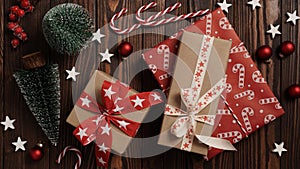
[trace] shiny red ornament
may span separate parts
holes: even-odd
[[[15,14],[17,14],[20,8],[18,7],[20,6],[15,6],[17,5],[10,7],[10,11]]]
[[[16,39],[12,39],[11,42],[12,47],[15,48],[19,46],[20,42],[19,40],[15,38]]]
[[[17,18],[16,14],[12,13],[10,13],[9,16],[9,20],[12,21],[16,21],[17,19]]]
[[[133,46],[128,42],[123,42],[118,46],[118,50],[119,54],[123,56],[124,57],[128,57],[133,51]]]
[[[293,42],[289,41],[287,41],[283,42],[280,46],[280,50],[279,55],[282,57],[291,55],[295,50],[295,44],[294,46]]]
[[[23,9],[19,9],[17,13],[18,16],[20,17],[24,17],[25,15],[25,11]]]
[[[30,6],[26,8],[26,12],[32,12],[34,10],[34,6],[30,5],[32,6]]]
[[[263,60],[267,60],[271,58],[272,54],[273,54],[272,49],[269,45],[264,45],[260,47],[259,47],[256,52],[256,56],[260,59]]]
[[[21,32],[23,33],[18,34],[18,36],[22,41],[26,41],[28,38],[26,33],[25,32]]]
[[[293,85],[288,88],[288,93],[290,97],[295,98],[299,98],[300,96],[300,85],[296,84]]]
[[[36,161],[40,160],[44,157],[44,153],[43,146],[42,144],[38,144],[30,150],[30,156],[32,160]]]

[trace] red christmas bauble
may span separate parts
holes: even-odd
[[[17,5],[10,7],[10,11],[15,14],[17,14],[19,10],[19,6],[15,6]]]
[[[30,4],[29,0],[22,0],[20,4],[20,5],[22,8],[26,8],[30,6]]]
[[[30,7],[29,5],[26,9],[26,12],[32,12],[34,8],[32,5]]]
[[[18,24],[13,22],[9,22],[7,26],[9,30],[14,30],[18,25]]]
[[[283,42],[280,46],[280,56],[287,56],[292,54],[295,50],[295,44],[294,46],[293,42],[289,41],[287,41]]]
[[[16,39],[12,39],[11,42],[12,47],[15,48],[18,46],[19,46],[20,42],[19,40],[15,38]]]
[[[128,57],[133,51],[133,46],[128,42],[123,42],[118,46],[118,50],[119,54],[123,56],[124,57]]]
[[[300,85],[296,84],[293,85],[288,88],[288,93],[290,97],[295,98],[299,98],[300,96]]]
[[[256,55],[259,59],[266,60],[270,59],[273,53],[272,52],[272,48],[268,45],[264,45],[260,47],[259,47],[256,52]]]
[[[18,16],[20,17],[24,17],[25,15],[25,11],[23,9],[19,9],[17,13]]]
[[[44,152],[42,147],[38,145],[37,145],[31,149],[30,152],[30,156],[32,160],[37,161],[42,159],[44,155]]]
[[[18,34],[18,36],[22,41],[26,41],[28,38],[26,33],[25,32],[21,32],[23,33]]]
[[[12,21],[16,21],[17,19],[17,18],[16,14],[12,13],[10,13],[9,16],[9,20]]]

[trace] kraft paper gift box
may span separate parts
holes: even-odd
[[[214,126],[214,130],[212,136],[226,139],[233,143],[236,143],[270,122],[274,120],[285,113],[280,104],[253,61],[245,46],[236,33],[223,12],[219,7],[184,29],[186,31],[204,34],[223,39],[232,41],[226,74],[227,76],[227,88],[223,94],[226,96],[224,102],[220,102],[217,114],[221,119],[219,123]],[[163,90],[167,93],[171,83],[171,77],[174,71],[174,65],[176,62],[176,54],[179,52],[177,47],[180,43],[179,39],[182,35],[182,30],[168,39],[160,43],[150,50],[144,53],[144,59]],[[207,157],[209,159],[223,151],[220,149],[210,148]]]
[[[139,93],[120,82],[104,72],[99,71],[95,71],[74,107],[67,120],[67,122],[77,128],[73,132],[74,135],[84,146],[95,140],[95,152],[97,159],[97,164],[106,167],[109,159],[109,154],[111,150],[121,154],[125,151],[131,140],[135,135],[141,123],[149,110],[150,106],[160,103],[162,100],[158,93],[154,92],[149,92]]]
[[[197,137],[205,136],[209,139],[212,133],[220,96],[226,85],[225,73],[231,44],[231,41],[216,38],[201,34],[192,33],[188,32],[184,32],[181,38],[181,42],[179,48],[178,57],[174,67],[173,79],[171,83],[160,136],[158,142],[159,144],[197,153],[207,155],[208,150],[208,146],[199,141]],[[214,143],[216,138],[211,138]]]

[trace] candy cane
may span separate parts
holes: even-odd
[[[278,109],[276,110],[281,109],[282,109],[282,105],[281,107],[280,103],[279,103],[275,105],[275,109]]]
[[[232,47],[230,51],[231,54],[235,53],[239,53],[247,51],[247,50],[243,44],[242,42],[241,44],[240,44],[237,46]]]
[[[176,16],[166,19],[164,19],[156,21],[151,21],[156,19],[162,16],[169,12],[173,11],[175,9],[179,8],[181,5],[180,1],[172,6],[169,7],[164,10],[159,12],[155,15],[151,16],[147,19],[145,20],[141,18],[141,12],[143,12],[152,7],[147,8],[142,6],[137,12],[136,14],[136,18],[142,25],[147,26],[156,26],[169,23],[178,21],[199,16],[200,16],[205,14],[210,11],[208,9],[204,10],[200,10],[196,12],[193,12],[186,14],[178,16]]]
[[[226,93],[230,93],[232,90],[232,85],[230,83],[226,83]]]
[[[226,109],[218,109],[217,112],[218,115],[231,115],[230,110]]]
[[[170,75],[166,73],[167,74],[164,74],[160,76],[159,75],[159,80],[163,80],[169,78],[170,76]]]
[[[244,54],[244,58],[250,58],[251,56],[248,52]]]
[[[237,73],[239,70],[239,81],[238,85],[239,83],[239,88],[243,88],[244,87],[245,73],[245,69],[244,65],[237,63],[239,64],[235,64],[232,69],[233,74],[234,73]]]
[[[166,45],[162,44],[164,45],[160,45],[157,49],[157,53],[160,54],[164,54],[164,60],[163,62],[164,68],[166,71],[169,67],[170,50],[170,48]]]
[[[157,66],[153,64],[149,64],[148,68],[149,66],[149,68],[152,72],[154,75],[157,71]]]
[[[271,114],[267,114],[269,115],[266,115],[264,119],[264,123],[267,124],[276,119],[277,118],[273,115]]]
[[[251,133],[250,132],[252,131],[252,127],[249,119],[249,116],[253,116],[254,115],[254,111],[253,109],[249,107],[245,107],[242,111],[242,114],[241,112],[243,120],[246,127],[247,132]]]
[[[219,24],[220,28],[225,30],[229,30],[233,29],[231,25],[226,17],[224,17],[219,20]]]
[[[239,99],[246,96],[249,96],[247,97],[248,99],[249,100],[253,100],[255,96],[255,95],[254,91],[250,90],[247,90],[245,91],[234,95],[234,99]]]
[[[242,139],[242,134],[238,131],[229,131],[231,132],[226,132],[217,134],[217,137],[220,138],[230,138],[234,137],[233,142],[236,143]]]
[[[255,71],[254,71],[252,75],[252,78],[254,82],[259,83],[266,83],[259,70]]]
[[[181,4],[182,3],[178,2],[162,11],[159,12],[155,15],[150,16],[147,20],[143,20],[141,17],[141,13],[147,10],[156,6],[158,4],[154,2],[149,3],[151,4],[145,5],[139,8],[136,14],[136,18],[140,23],[140,24],[149,26],[153,26],[152,25],[154,21],[150,22],[149,21],[157,19],[157,18],[162,16],[174,10],[179,8],[180,6],[181,8]]]
[[[67,151],[74,151],[76,154],[78,158],[78,161],[76,163],[74,168],[77,169],[79,169],[81,165],[82,157],[82,153],[76,148],[72,146],[67,146],[60,154],[57,160],[56,161],[59,165],[62,159],[65,155]]]
[[[212,25],[212,14],[210,13],[211,14],[207,14],[206,17],[207,18],[206,25],[206,33],[207,35],[211,35]]]
[[[273,98],[267,98],[261,99],[259,100],[259,104],[263,105],[268,104],[277,103],[278,101],[276,97],[271,97]]]

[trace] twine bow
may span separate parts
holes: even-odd
[[[83,145],[87,145],[95,140],[96,145],[95,149],[95,153],[97,160],[97,165],[107,167],[113,139],[112,136],[112,129],[111,123],[117,127],[123,132],[130,137],[134,137],[137,131],[140,126],[140,123],[127,119],[121,116],[120,115],[129,113],[144,109],[156,104],[161,103],[161,98],[158,93],[154,92],[148,92],[140,93],[126,97],[127,93],[128,95],[129,88],[119,82],[113,83],[104,80],[101,91],[101,98],[103,105],[99,105],[96,100],[89,95],[87,93],[83,92],[77,102],[76,105],[82,109],[96,113],[95,116],[89,118],[84,121],[74,130],[73,134]]]
[[[198,58],[195,71],[193,76],[193,80],[190,88],[184,89],[181,90],[181,99],[187,109],[184,111],[171,105],[167,105],[165,110],[165,114],[171,116],[178,116],[179,118],[175,121],[171,127],[171,133],[177,137],[182,138],[181,149],[188,151],[191,151],[193,143],[194,136],[201,142],[209,146],[221,149],[228,150],[236,150],[231,143],[227,140],[222,139],[208,136],[200,135],[195,134],[197,122],[201,122],[210,125],[214,125],[215,115],[201,115],[200,113],[203,109],[220,96],[223,91],[226,87],[226,78],[221,79],[209,90],[202,96],[200,98],[200,93],[204,79],[204,77],[207,67],[213,44],[214,38],[206,35],[205,34],[202,44]]]

